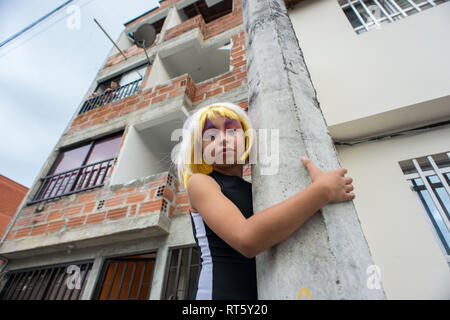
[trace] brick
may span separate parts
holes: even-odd
[[[225,89],[225,92],[233,89],[240,86],[242,81],[240,80],[239,80],[235,82],[225,86],[224,91]]]
[[[195,97],[192,99],[192,102],[196,102],[200,101],[204,99],[204,94],[202,94],[200,95],[193,96]]]
[[[55,211],[51,211],[48,216],[47,221],[50,221],[62,218],[63,216],[63,214],[61,210],[53,210]]]
[[[86,193],[79,195],[77,201],[80,202],[89,202],[94,200],[96,195],[96,192],[89,192],[91,193]]]
[[[95,201],[93,202],[92,202],[85,204],[83,211],[83,213],[89,213],[93,211],[96,205],[96,201]]]
[[[127,204],[141,202],[146,199],[147,194],[145,193],[141,193],[139,194],[130,194],[128,197],[126,202]]]
[[[152,99],[151,103],[154,104],[152,103],[156,103],[162,101],[167,98],[167,93],[164,94],[159,96],[158,96]]]
[[[82,205],[78,205],[80,206],[71,207],[65,210],[64,215],[67,216],[73,215],[81,213],[81,211],[83,207]]]
[[[166,186],[164,189],[163,196],[169,200],[171,202],[173,201],[174,195],[173,191]]]
[[[246,65],[247,61],[246,63],[246,60],[244,60],[233,64],[231,65],[234,65],[235,68],[240,67]]]
[[[82,216],[80,217],[76,217],[69,219],[67,226],[69,228],[79,227],[79,226],[83,225],[86,218],[86,216]]]
[[[231,76],[223,80],[219,81],[219,85],[223,85],[229,83],[230,83],[236,80],[234,75],[229,75]]]
[[[222,93],[222,89],[223,90],[221,87],[216,89],[212,91],[211,91],[206,94],[206,98],[209,98],[218,94]]]
[[[120,197],[115,197],[111,199],[108,199],[105,204],[107,208],[116,206],[123,205],[125,200],[125,197],[123,196],[118,196]]]
[[[186,88],[184,87],[177,89],[169,93],[169,97],[171,97],[184,93],[186,90]]]
[[[23,226],[30,225],[32,221],[32,217],[26,217],[28,218],[23,218],[18,220],[15,225],[16,226]]]
[[[145,202],[141,204],[139,210],[139,214],[150,212],[152,212],[160,210],[162,205],[162,199],[159,199],[157,200]]]
[[[56,221],[48,224],[47,232],[53,232],[61,229],[65,223],[65,221],[63,220],[59,221]]]
[[[135,191],[135,187],[130,187],[126,188],[122,188],[117,190],[116,192],[116,196],[123,195],[121,194],[129,193]]]
[[[129,212],[129,216],[134,216],[136,213],[137,209],[137,205],[132,205]]]
[[[188,196],[185,192],[185,194],[178,194],[177,196],[176,203],[177,205],[182,204],[186,204],[190,201],[188,200]]]
[[[108,210],[107,217],[109,219],[119,219],[125,217],[127,212],[128,207],[123,207],[125,208],[120,208],[116,209]]]
[[[15,238],[19,238],[24,237],[29,235],[32,229],[31,227],[26,227],[28,228],[23,228],[16,231],[16,233]]]
[[[44,225],[40,225],[34,226],[32,230],[30,235],[33,236],[46,233],[48,225],[46,224],[42,224]]]
[[[88,215],[86,220],[86,224],[91,224],[100,223],[104,221],[106,214],[105,210],[104,212],[97,213]]]

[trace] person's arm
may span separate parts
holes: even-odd
[[[251,258],[285,239],[307,221],[312,215],[329,202],[336,202],[354,199],[354,194],[347,193],[353,189],[351,177],[343,177],[347,169],[341,169],[325,172],[321,171],[309,160],[304,162],[310,173],[313,183],[306,188],[290,198],[263,210],[246,219],[234,203],[221,193],[220,188],[212,177],[201,174],[193,174],[188,183],[188,195],[190,203],[198,210],[207,225],[228,244],[247,258]]]

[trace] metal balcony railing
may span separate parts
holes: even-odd
[[[112,158],[83,166],[78,168],[52,175],[47,176],[41,179],[42,181],[41,185],[30,204],[63,196],[72,194],[78,192],[87,190],[102,186],[106,177],[109,173],[115,158]]]
[[[139,91],[142,83],[142,79],[140,79],[120,87],[112,91],[107,92],[98,96],[91,98],[85,101],[79,113],[80,114],[84,113],[114,101],[117,101],[127,97]]]

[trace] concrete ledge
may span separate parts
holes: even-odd
[[[123,241],[168,235],[170,229],[171,219],[166,216],[167,215],[158,211],[140,216],[122,219],[105,223],[87,225],[61,232],[61,231],[29,237],[22,239],[5,241],[3,245],[0,249],[0,255],[4,256],[10,259],[24,258],[39,255],[67,251],[69,248],[74,249],[78,249],[123,242]]]

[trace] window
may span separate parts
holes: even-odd
[[[197,283],[200,271],[200,258],[199,249],[196,245],[187,247],[169,248],[168,260],[164,283],[163,296],[163,300],[191,300]]]
[[[190,5],[189,5],[182,9],[184,13],[187,17],[189,19],[200,14],[203,18],[206,24],[221,17],[232,12],[232,0],[224,0],[220,1],[214,0],[200,0],[202,1],[197,1]]]
[[[79,146],[61,151],[58,157],[48,175],[42,179],[41,185],[34,197],[32,203],[50,199],[101,186],[105,182],[105,177],[109,174],[119,147],[122,136],[121,132],[96,140],[86,142]]]
[[[105,260],[94,295],[94,299],[101,300],[148,300],[150,292],[154,266],[156,257],[156,253],[143,254],[131,256],[111,258]]]
[[[379,28],[382,24],[392,22],[422,11],[448,1],[449,0],[367,0],[337,0],[356,33],[359,34],[375,28]]]
[[[415,193],[423,206],[426,213],[448,262],[450,263],[450,251],[449,247],[450,241],[450,218],[449,214],[450,208],[450,190],[449,186],[450,174],[450,152],[447,152],[414,159],[406,160],[399,163],[409,183],[411,188]]]
[[[7,272],[2,281],[3,286],[0,292],[0,300],[77,300],[81,299],[92,268],[93,261],[82,262],[56,265],[24,270]]]
[[[111,102],[120,100],[138,92],[142,84],[148,64],[146,64],[103,82],[98,85],[94,93],[84,103],[79,113],[80,114],[84,113],[109,103]]]

